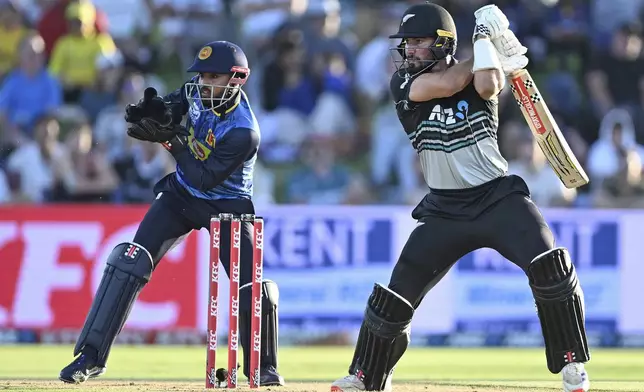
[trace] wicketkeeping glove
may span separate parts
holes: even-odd
[[[149,87],[144,90],[144,96],[136,105],[130,104],[127,105],[125,111],[125,120],[129,123],[134,123],[138,122],[145,117],[157,117],[163,114],[165,110],[165,105],[162,106],[157,103],[158,99],[154,99],[159,97],[155,88]]]
[[[171,109],[163,102],[162,98],[157,96],[157,91],[153,88],[147,88],[144,94],[144,98],[136,105],[127,105],[125,119],[129,124],[127,134],[131,137],[143,141],[158,142],[162,143],[172,139],[177,133],[181,132],[181,127],[173,123],[173,117]]]
[[[158,142],[162,143],[171,140],[178,132],[177,126],[171,122],[168,124],[162,124],[151,118],[145,118],[140,121],[129,126],[127,132],[129,136],[139,140],[153,142]]]

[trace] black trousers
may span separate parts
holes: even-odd
[[[133,241],[149,251],[156,267],[165,254],[179,241],[193,230],[210,229],[210,217],[221,213],[229,213],[237,215],[255,213],[252,201],[244,199],[216,200],[206,200],[193,197],[179,184],[172,173],[157,183],[154,190],[157,195],[140,224],[134,237]],[[250,282],[252,278],[252,253],[253,225],[249,222],[242,223],[240,277],[240,286]],[[228,276],[230,272],[230,222],[221,222],[221,246],[220,259]]]
[[[534,258],[554,247],[554,237],[538,208],[530,199],[528,189],[524,181],[516,176],[508,176],[466,191],[440,191],[429,193],[412,214],[419,222],[408,239],[395,266],[388,287],[405,298],[417,308],[428,291],[433,288],[458,260],[470,252],[482,248],[492,248],[525,271]]]

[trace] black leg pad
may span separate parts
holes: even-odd
[[[149,281],[154,267],[152,258],[146,249],[136,243],[121,243],[115,247],[108,258],[101,282],[99,286],[74,350],[74,356],[78,355],[87,345],[98,351],[97,363],[101,366],[105,366],[112,344],[124,325],[135,302],[141,290]]]
[[[262,368],[272,366],[277,369],[278,361],[278,312],[279,292],[277,284],[273,281],[269,280],[263,280],[262,285],[262,302],[261,343],[260,365]],[[243,349],[243,372],[246,377],[249,377],[250,365],[251,337],[252,287],[250,283],[240,287],[239,302],[240,302],[239,323],[240,342]]]
[[[527,272],[531,289],[533,293],[545,343],[547,364],[549,371],[555,374],[559,373],[566,364],[573,362],[586,362],[590,360],[590,356],[585,327],[585,313],[583,292],[568,252],[565,248],[556,248],[539,256],[532,261]]]
[[[405,299],[390,289],[379,284],[375,284],[372,293],[369,298],[349,372],[357,376],[365,385],[367,391],[380,391],[385,389],[386,382],[393,372],[395,366],[406,350],[410,340],[410,326],[414,311],[413,306]]]

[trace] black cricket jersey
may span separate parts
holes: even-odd
[[[392,76],[390,87],[395,103],[398,117],[413,146],[419,155],[422,171],[426,182],[430,189],[465,189],[475,187],[506,175],[508,166],[507,162],[500,153],[497,141],[498,117],[498,103],[497,98],[487,101],[480,97],[474,87],[473,81],[463,90],[449,97],[436,99],[424,102],[414,102],[409,99],[409,89],[414,77],[406,78],[397,72]]]

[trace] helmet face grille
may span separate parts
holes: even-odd
[[[403,39],[398,46],[390,49],[390,53],[394,64],[398,73],[402,76],[407,74],[412,75],[429,71],[440,61],[454,55],[456,51],[456,40],[447,34],[441,34],[439,31],[437,39],[427,48],[432,54],[433,59],[421,60],[415,60],[421,64],[413,67],[406,55],[405,48],[407,39]]]
[[[216,110],[222,107],[235,97],[236,94],[247,79],[248,73],[242,68],[232,72],[231,77],[226,85],[218,85],[202,83],[201,77],[194,77],[191,82],[185,84],[184,89],[191,110],[202,112],[212,110]]]
[[[402,16],[397,33],[390,36],[390,38],[399,38],[402,42],[396,47],[391,49],[392,58],[398,73],[402,76],[407,76],[430,71],[438,62],[456,54],[457,38],[456,28],[453,18],[446,9],[436,4],[426,2],[410,6]],[[432,54],[431,59],[423,60],[414,60],[414,62],[407,58],[405,49],[407,40],[412,38],[434,38],[433,44],[427,48]]]

